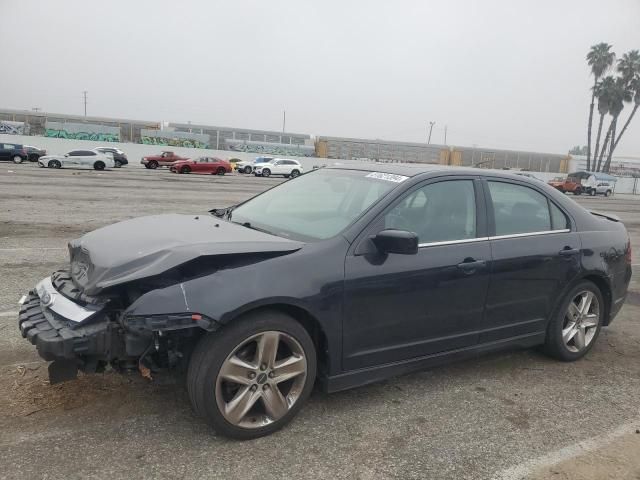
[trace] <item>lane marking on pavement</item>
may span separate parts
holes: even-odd
[[[534,472],[550,466],[555,465],[563,461],[597,449],[612,442],[621,436],[635,432],[640,421],[640,417],[634,420],[624,424],[614,430],[602,435],[596,436],[563,448],[559,450],[527,461],[502,471],[496,478],[498,480],[522,480]]]
[[[18,314],[18,312],[14,311],[7,311],[3,312],[0,312],[0,317],[4,317],[17,316]]]

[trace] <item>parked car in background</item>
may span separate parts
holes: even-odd
[[[28,160],[32,162],[36,162],[40,157],[46,155],[48,151],[32,146],[28,146],[26,145],[22,148],[24,148],[27,154],[28,158]]]
[[[26,150],[22,145],[18,144],[6,143],[0,143],[0,160],[9,160],[15,163],[20,163],[28,159],[28,154]]]
[[[565,363],[581,359],[592,349],[602,328],[610,325],[624,304],[631,276],[631,242],[625,226],[614,216],[589,212],[574,201],[534,180],[476,169],[422,169],[415,166],[369,164],[365,166],[318,169],[291,182],[285,182],[238,205],[211,211],[214,216],[166,214],[130,219],[91,232],[69,243],[69,267],[43,279],[22,298],[17,324],[22,334],[50,364],[48,370],[51,384],[75,378],[79,368],[86,373],[100,372],[110,365],[115,371],[130,371],[132,365],[155,376],[168,371],[186,371],[186,387],[195,412],[222,434],[241,439],[261,437],[284,427],[300,410],[316,384],[331,393],[491,351],[542,346],[547,354]],[[569,367],[554,369],[557,375],[573,376]],[[126,248],[114,248],[114,239],[126,239]]]
[[[587,193],[592,196],[598,195],[602,195],[608,198],[613,192],[613,185],[608,182],[598,182],[595,187],[590,187],[587,189]]]
[[[262,164],[270,162],[275,157],[265,156],[258,156],[252,161],[242,161],[236,162],[235,166],[235,170],[241,173],[250,174],[254,171],[256,167]]]
[[[176,173],[181,173],[185,174],[189,173],[222,175],[232,172],[232,168],[230,163],[224,160],[214,157],[205,156],[194,159],[175,161],[170,167],[170,171]]]
[[[170,166],[177,161],[188,160],[188,158],[182,157],[178,155],[171,151],[164,151],[158,155],[153,155],[142,157],[141,162],[146,168],[151,169],[155,169],[159,167],[166,166]]]
[[[268,177],[272,175],[282,175],[286,178],[294,178],[303,173],[303,168],[298,160],[273,158],[270,162],[255,165],[254,174],[258,176]]]
[[[128,164],[128,159],[125,153],[121,150],[117,148],[111,147],[98,147],[94,150],[107,154],[111,154],[114,160],[115,166],[117,168],[121,167]]]
[[[572,193],[576,195],[580,195],[585,191],[581,183],[581,179],[574,176],[570,175],[566,177],[557,177],[546,183],[555,188],[559,191],[563,193]]]
[[[39,158],[38,163],[40,167],[57,168],[91,168],[97,170],[103,170],[106,168],[115,168],[115,163],[113,157],[109,154],[102,153],[96,149],[91,150],[74,150],[62,155],[46,155]]]

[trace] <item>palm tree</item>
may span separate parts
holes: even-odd
[[[610,138],[611,147],[609,151],[606,163],[603,167],[602,171],[607,172],[609,171],[613,153],[614,147],[616,143],[616,130],[618,118],[624,107],[624,102],[630,102],[632,99],[632,93],[627,82],[621,76],[615,80],[615,86],[611,92],[612,95],[609,108],[609,112],[612,116],[612,120],[609,129],[611,133]]]
[[[598,83],[595,88],[595,95],[598,100],[598,111],[600,115],[596,139],[594,154],[594,167],[595,165],[595,161],[598,157],[602,129],[605,116],[609,111],[612,94],[612,91],[615,87],[615,78],[612,76],[607,76]]]
[[[588,135],[587,150],[587,170],[590,170],[591,150],[591,135],[595,97],[595,88],[601,76],[612,66],[615,59],[615,53],[611,51],[612,46],[604,42],[592,46],[586,57],[588,65],[591,67],[591,71],[594,76],[594,83],[591,100],[589,115],[587,137]]]
[[[625,82],[630,83],[634,78],[640,74],[640,50],[632,50],[622,55],[621,59],[618,60],[617,70],[621,75],[621,77]]]
[[[616,148],[620,140],[627,129],[629,125],[635,114],[640,106],[640,73],[634,78],[633,78],[629,84],[631,91],[633,95],[634,106],[621,131],[612,147],[612,152]]]

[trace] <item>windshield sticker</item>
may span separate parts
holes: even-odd
[[[408,179],[410,177],[394,174],[385,173],[379,172],[372,172],[368,174],[367,173],[366,178],[373,178],[377,179],[384,180],[396,183],[400,183]]]

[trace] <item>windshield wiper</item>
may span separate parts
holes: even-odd
[[[275,235],[270,231],[253,225],[249,222],[236,222],[232,221],[231,223],[237,224],[253,230],[259,231],[266,234]]]

